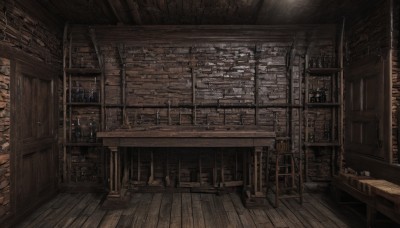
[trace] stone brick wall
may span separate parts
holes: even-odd
[[[9,88],[10,84],[10,60],[4,58],[0,58],[0,218],[6,217],[10,210],[10,162],[9,158],[10,150],[10,92]]]
[[[179,42],[186,39],[185,34],[167,35],[176,37],[176,40],[156,39],[157,30],[151,31],[151,38],[145,41],[143,37],[150,36],[119,27],[109,27],[107,33],[103,35],[104,30],[96,30],[101,53],[105,62],[105,104],[118,105],[121,101],[121,64],[116,45],[125,42],[125,55],[127,82],[127,116],[132,126],[139,127],[157,126],[157,112],[160,127],[168,125],[168,104],[171,105],[170,113],[171,125],[193,125],[192,85],[194,76],[195,87],[196,125],[201,126],[218,127],[226,125],[255,125],[255,73],[257,69],[259,100],[259,118],[258,125],[269,131],[276,132],[278,136],[288,136],[290,109],[285,106],[289,101],[290,77],[294,79],[294,105],[303,104],[304,94],[304,58],[307,47],[311,47],[311,56],[335,56],[335,34],[333,30],[325,28],[311,32],[298,28],[294,31],[290,29],[270,32],[271,36],[279,36],[280,39],[266,37],[256,42],[236,41],[233,36],[238,36],[237,31],[225,34],[226,43],[209,40]],[[76,26],[72,28],[75,41],[72,48],[72,67],[94,67],[98,65],[94,50],[87,36],[87,28]],[[311,180],[329,180],[331,176],[331,154],[324,151],[317,151],[310,156],[310,172]],[[328,109],[314,110],[309,115],[317,136],[323,135],[326,121],[330,120],[331,115]],[[115,129],[120,127],[122,122],[121,107],[108,107],[106,111],[106,129]],[[86,125],[91,117],[99,118],[97,108],[81,108],[73,111],[73,118],[79,117],[82,125]],[[304,126],[299,126],[299,112],[295,107],[293,115],[295,151],[299,150],[299,127],[304,133]],[[293,40],[293,34],[297,34],[296,56],[293,62],[293,72],[290,76],[287,60]],[[331,81],[314,78],[312,88],[323,87],[330,88]],[[121,38],[103,38],[109,34],[118,33]],[[213,34],[219,39],[223,39],[221,34]],[[198,36],[202,36],[202,31],[198,31]],[[254,40],[259,33],[251,31],[255,33]]]
[[[400,104],[400,63],[399,65],[400,57],[399,37],[400,23],[400,1],[393,1],[394,5],[393,14],[394,12],[393,25],[394,28],[393,33],[393,53],[392,51],[393,59],[393,65],[392,80],[393,84],[392,93],[392,103],[393,125],[392,123],[393,129],[393,162],[398,164],[400,161],[398,145],[399,145],[398,138],[399,137],[398,133],[399,123],[398,125],[399,120],[398,118],[400,114],[399,106]]]

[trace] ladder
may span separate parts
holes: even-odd
[[[299,156],[290,149],[290,138],[284,137],[280,138],[276,138],[275,146],[275,150],[268,151],[267,158],[266,177],[267,175],[267,198],[271,190],[274,200],[274,207],[278,207],[280,199],[294,198],[298,198],[301,205],[303,201],[303,185],[301,164],[301,160]]]

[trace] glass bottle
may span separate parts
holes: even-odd
[[[96,123],[93,118],[90,120],[89,127],[89,142],[91,143],[95,143],[96,141],[96,136],[97,128]]]
[[[75,131],[74,131],[76,142],[80,142],[82,137],[82,130],[80,125],[80,121],[79,118],[77,118],[75,127]]]

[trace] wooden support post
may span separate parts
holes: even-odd
[[[112,197],[116,198],[121,196],[120,175],[119,158],[119,154],[118,147],[109,147],[110,151],[110,175],[109,186],[110,190],[108,196],[109,198]]]
[[[151,156],[150,167],[150,174],[148,182],[148,185],[152,185],[154,181],[154,162],[153,151],[151,151],[150,156]]]
[[[168,100],[168,125],[172,125],[171,112],[171,102],[172,101]]]
[[[259,81],[258,76],[259,78],[258,68],[260,56],[260,52],[259,47],[256,43],[254,53],[255,63],[255,67],[254,82],[254,86],[255,90],[254,94],[255,106],[255,125],[258,125],[259,123]]]
[[[165,158],[166,163],[165,164],[165,186],[169,187],[170,185],[169,169],[169,150],[164,154],[166,155]]]
[[[221,180],[220,187],[224,187],[225,185],[224,170],[224,152],[222,147],[221,150],[221,173],[220,171],[221,175],[220,173],[221,177]]]
[[[213,186],[216,187],[217,187],[217,160],[216,156],[217,156],[215,152],[214,156],[214,160],[213,171]]]
[[[263,187],[263,175],[261,174],[263,174],[262,170],[263,172],[262,166],[263,168],[263,148],[260,148],[259,155],[260,155],[259,158],[259,163],[258,170],[259,174],[258,175],[259,179],[258,183],[259,181],[259,187],[258,192],[263,193],[261,194],[265,194],[263,192],[262,185]]]
[[[130,126],[126,111],[126,74],[125,47],[123,44],[118,44],[117,48],[120,59],[121,65],[121,94],[122,114],[122,118],[121,116],[122,122],[122,126],[130,128]]]
[[[201,151],[198,155],[198,158],[199,172],[198,176],[200,185],[201,187],[203,183],[202,178],[202,166]]]
[[[257,168],[258,158],[257,154],[258,154],[257,148],[254,148],[253,153],[253,190],[254,194],[257,194],[258,190],[258,172]]]
[[[181,156],[179,156],[178,161],[178,186],[180,186],[181,182]]]
[[[141,180],[141,151],[142,150],[138,149],[138,153],[137,166],[137,179],[139,183]]]
[[[129,162],[128,157],[127,148],[125,147],[121,149],[122,154],[123,158],[122,160],[124,164],[123,171],[124,169],[122,181],[122,185],[125,186],[127,183],[129,179],[129,170],[128,165],[129,167],[128,160]]]
[[[234,176],[235,174],[234,179],[236,182],[238,179],[238,154],[236,150],[235,151],[235,171]]]
[[[105,109],[105,79],[104,64],[103,57],[98,46],[95,32],[94,28],[90,28],[89,31],[90,37],[95,50],[99,65],[99,67],[101,70],[101,83],[100,87],[101,93],[100,91],[101,103],[101,125],[99,130],[107,129],[105,114],[106,110]]]
[[[67,165],[67,149],[66,145],[67,141],[67,110],[67,95],[69,96],[67,93],[67,74],[65,70],[67,63],[66,64],[67,52],[71,57],[70,49],[72,48],[68,48],[68,30],[69,26],[67,22],[64,28],[63,41],[63,70],[64,68],[63,77],[63,182],[67,182],[68,178]],[[68,63],[71,64],[71,62]],[[71,126],[68,127],[71,128]]]
[[[193,125],[197,125],[197,119],[196,94],[196,75],[194,71],[195,64],[195,60],[193,56],[193,48],[191,48],[190,51],[190,61],[189,66],[190,64],[190,69],[192,80],[192,103],[193,107],[192,112],[192,123]]]
[[[131,150],[131,153],[129,153],[130,165],[130,171],[129,169],[130,173],[130,179],[133,180],[134,172],[134,154],[132,150],[134,149],[128,149]]]

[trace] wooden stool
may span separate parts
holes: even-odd
[[[267,167],[266,171],[267,181],[267,196],[270,189],[275,197],[274,207],[279,207],[279,199],[292,198],[299,198],[301,205],[303,200],[303,185],[301,163],[300,154],[293,153],[290,148],[290,138],[276,138],[275,146],[275,150],[268,152],[267,159]]]

